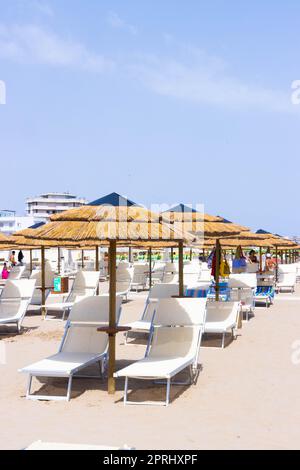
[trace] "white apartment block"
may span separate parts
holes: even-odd
[[[33,225],[39,221],[35,217],[29,216],[16,216],[15,211],[2,210],[0,213],[0,232],[8,236],[16,232],[27,228]]]
[[[27,198],[26,203],[26,211],[27,215],[43,221],[48,222],[51,215],[58,213],[81,206],[87,203],[87,200],[68,193],[46,193],[37,197]]]

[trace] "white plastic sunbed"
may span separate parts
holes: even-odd
[[[162,380],[166,381],[166,400],[163,402],[147,402],[150,404],[157,404],[167,406],[170,400],[170,390],[172,378],[182,371],[188,368],[190,375],[190,379],[186,382],[173,382],[173,384],[192,384],[195,380],[197,373],[198,357],[202,333],[205,321],[206,303],[206,299],[179,298],[177,299],[161,299],[158,304],[151,336],[151,342],[144,359],[136,362],[115,373],[115,377],[125,377],[124,404],[144,404],[140,402],[128,401],[128,383],[130,378],[145,380]]]
[[[104,295],[102,296],[95,296],[86,298],[75,304],[72,309],[66,325],[65,332],[58,353],[24,368],[19,371],[29,375],[28,387],[26,397],[30,399],[55,400],[70,400],[72,383],[73,377],[79,377],[78,373],[89,366],[98,363],[100,371],[100,377],[104,376],[103,375],[108,353],[108,334],[96,331],[99,326],[108,325],[109,319],[109,296]],[[64,377],[68,379],[67,395],[63,396],[55,396],[31,394],[32,377]],[[117,296],[116,309],[116,316],[119,320],[121,305],[121,298]],[[87,378],[91,376],[84,375],[80,377],[84,377]],[[91,377],[97,378],[99,375]]]
[[[130,332],[127,332],[125,336],[125,344],[131,344],[127,342],[128,337],[132,332],[137,333],[147,333],[149,334],[157,305],[158,299],[169,298],[179,294],[179,284],[175,284],[169,283],[165,284],[161,283],[162,284],[156,284],[150,289],[149,293],[143,313],[140,319],[136,321],[132,322],[127,325],[131,328]]]
[[[228,284],[231,291],[230,297],[232,301],[236,301],[240,302],[241,307],[241,311],[246,314],[246,320],[249,321],[249,316],[254,314],[255,304],[255,295],[257,283],[256,273],[246,273],[244,274],[231,274],[229,278],[229,282]]]
[[[137,293],[139,289],[143,290],[146,288],[147,280],[149,273],[149,265],[147,264],[135,264],[133,270],[133,277],[131,285],[131,289],[136,289]]]
[[[222,349],[225,345],[225,339],[227,331],[231,331],[232,336],[234,336],[234,331],[237,326],[239,312],[241,307],[239,302],[209,302],[207,305],[206,320],[204,330],[205,334],[222,334]]]
[[[69,312],[73,305],[79,301],[89,296],[95,296],[99,282],[100,272],[96,271],[82,271],[82,270],[77,273],[71,290],[68,295],[55,294],[48,296],[45,306],[46,313],[45,318],[46,320],[47,318],[48,311],[58,312],[62,312],[62,320],[64,320],[67,312]]]
[[[40,269],[38,269],[31,272],[30,279],[35,279],[36,281],[36,287],[31,303],[34,305],[38,305],[40,306],[42,302],[42,295],[40,287],[41,287],[42,283],[42,273]],[[52,269],[51,264],[49,260],[48,259],[45,263],[45,276],[46,292],[46,296],[48,295],[50,291],[53,286],[54,281],[55,273]]]
[[[279,275],[279,280],[276,284],[276,288],[278,292],[285,291],[290,291],[292,294],[295,290],[296,283],[297,277],[296,272],[280,272]]]
[[[2,292],[0,300],[0,325],[16,324],[17,331],[20,332],[23,320],[30,304],[35,288],[35,280],[18,279],[20,280],[8,280]]]

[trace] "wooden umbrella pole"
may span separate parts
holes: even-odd
[[[262,272],[262,247],[260,247],[259,252],[259,270],[261,274]]]
[[[217,239],[216,244],[216,269],[215,282],[216,300],[218,303],[219,299],[219,294],[220,288],[219,284],[220,278],[220,270],[221,252],[221,248],[220,241],[221,240]]]
[[[112,330],[116,328],[116,240],[111,240],[109,248],[109,266],[110,270],[109,285],[109,326]],[[115,394],[115,381],[114,377],[115,365],[115,333],[109,332],[109,353],[108,376],[108,394]]]
[[[151,289],[152,285],[152,248],[149,248],[148,252],[149,268],[149,290]]]
[[[171,251],[171,263],[173,263],[174,259],[174,250],[172,246]]]
[[[131,263],[132,261],[132,247],[129,247],[128,250],[128,262]]]
[[[33,267],[32,251],[32,249],[30,249],[30,250],[30,273],[32,273]]]
[[[42,247],[41,250],[41,295],[41,303],[42,307],[41,308],[41,312],[42,316],[45,316],[46,312],[45,306],[46,296],[45,276],[45,247]]]
[[[184,283],[183,264],[183,242],[181,241],[179,241],[178,246],[178,260],[179,280],[179,297],[183,297],[184,295]]]
[[[58,275],[60,275],[61,271],[61,258],[60,247],[57,248],[58,252],[57,250],[58,261],[57,265],[58,269]]]
[[[99,258],[99,249],[97,245],[95,248],[95,271],[98,272],[100,271]],[[99,280],[97,286],[96,294],[99,295]]]
[[[82,250],[81,253],[81,261],[82,269],[84,269],[84,250]]]
[[[275,282],[278,282],[278,248],[276,245],[275,250],[276,265],[275,270]]]
[[[190,261],[192,261],[193,256],[193,252],[191,248],[190,250]]]
[[[95,271],[99,271],[99,249],[97,245],[95,248]]]

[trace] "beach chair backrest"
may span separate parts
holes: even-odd
[[[279,264],[278,268],[278,272],[281,273],[296,273],[297,269],[297,264],[295,263],[291,264]]]
[[[199,324],[194,326],[184,327],[159,327],[154,329],[151,345],[148,356],[154,358],[160,359],[175,358],[181,357],[182,358],[190,358],[195,359],[198,354],[202,328]]]
[[[255,273],[245,273],[241,274],[231,274],[229,278],[228,285],[231,288],[251,288],[255,289],[257,286],[257,278]]]
[[[75,304],[71,310],[67,326],[66,334],[61,347],[61,351],[67,352],[90,353],[98,354],[106,351],[108,346],[108,335],[102,332],[98,332],[97,328],[102,325],[108,325],[109,321],[109,295],[104,295],[102,296],[95,296],[86,298]],[[116,303],[116,319],[118,323],[121,307],[121,297],[117,296]],[[96,325],[86,325],[90,322],[96,322]]]
[[[116,291],[117,293],[126,292],[130,289],[131,285],[131,279],[128,279],[124,281],[117,281],[116,284]]]
[[[119,282],[125,282],[130,283],[132,280],[133,276],[133,272],[132,268],[122,268],[121,270],[117,270],[116,277],[116,281]]]
[[[99,281],[100,273],[99,271],[83,271],[81,270],[77,272],[73,285],[72,290],[74,292],[81,292],[83,293],[87,291],[96,290]]]
[[[205,324],[206,308],[207,301],[206,298],[182,298],[174,299],[170,298],[168,299],[160,299],[158,302],[154,319],[154,325],[160,325],[164,326],[173,325],[189,326],[194,325],[201,325]]]
[[[162,283],[160,284],[155,284],[151,289],[149,293],[148,299],[156,299],[169,298],[176,295],[179,295],[179,284],[170,284]]]
[[[284,273],[279,273],[279,282],[287,286],[294,286],[296,283],[296,272],[282,272]]]
[[[10,299],[18,299],[31,300],[33,295],[36,283],[35,279],[20,279],[18,280],[7,280],[7,281],[1,295],[1,300]]]
[[[133,283],[141,283],[145,282],[149,272],[149,265],[147,264],[136,264],[135,266],[134,264],[133,277]]]
[[[169,272],[176,273],[178,272],[178,263],[167,262],[165,265],[164,269],[165,273],[171,273]]]
[[[239,312],[240,306],[239,302],[210,302],[207,304],[206,317],[206,322],[226,322],[230,323],[232,321],[236,321]]]
[[[46,261],[45,264],[45,284],[50,287],[53,286],[54,279],[55,275],[54,271],[52,269],[50,261]],[[33,270],[31,274],[30,279],[35,279],[36,281],[36,286],[41,286],[42,282],[41,277],[42,279],[42,274],[40,269],[36,270]]]

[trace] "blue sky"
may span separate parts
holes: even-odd
[[[1,207],[24,212],[24,198],[47,191],[69,191],[92,200],[114,190],[144,204],[173,203],[205,204],[206,212],[220,215],[253,228],[264,228],[283,234],[300,234],[300,224],[297,217],[299,198],[298,186],[300,173],[299,150],[300,107],[291,103],[291,83],[300,78],[299,51],[300,1],[275,2],[270,0],[241,2],[237,0],[189,0],[184,2],[172,0],[119,0],[0,0],[0,79],[6,83],[6,105],[0,105]]]

